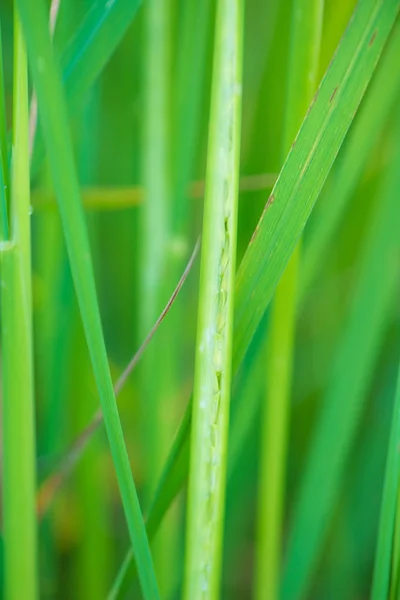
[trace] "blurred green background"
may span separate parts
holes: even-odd
[[[212,1],[166,0],[167,35],[150,30],[144,2],[101,76],[70,113],[80,179],[84,192],[93,188],[93,204],[87,211],[101,312],[112,376],[116,379],[140,345],[173,290],[201,230],[202,200],[188,193],[190,181],[204,181],[215,8]],[[398,80],[362,168],[354,167],[355,180],[335,234],[320,258],[314,281],[306,290],[298,315],[292,395],[285,517],[285,534],[312,434],[350,308],[364,240],[381,199],[382,189],[399,140],[393,127],[400,100],[400,84]],[[98,401],[55,203],[41,205],[40,200],[46,189],[51,197],[51,182],[45,159],[32,175],[33,286],[38,465],[39,483],[45,480],[57,460],[98,409]],[[360,599],[368,597],[372,575],[385,462],[400,350],[399,277],[394,297],[387,308],[361,416],[323,550],[308,598]],[[94,600],[106,597],[130,543],[104,430],[97,431],[78,465],[52,501],[40,525],[40,572],[41,598]],[[198,276],[197,262],[182,292],[140,364],[119,396],[119,407],[134,474],[143,502],[150,496],[192,387]],[[271,190],[250,176],[266,174],[271,182],[282,166],[281,148],[291,5],[290,0],[247,0],[245,16],[244,82],[238,265]],[[245,398],[238,416],[233,405],[231,421],[243,429],[242,444],[229,463],[222,598],[252,598],[256,528],[257,476],[267,317],[261,325],[234,385],[234,394]],[[183,493],[169,514],[156,545],[156,567],[165,597],[176,598],[182,576],[184,507]],[[326,0],[319,73],[321,80],[354,8],[354,0]],[[344,170],[354,172],[345,154],[372,89],[372,82],[305,231],[305,247],[325,217],[331,189]],[[89,0],[62,0],[54,41],[58,53],[64,48],[93,3]],[[12,2],[4,0],[0,4],[8,125],[11,121],[12,83]],[[111,190],[124,187],[130,207],[112,206]],[[152,214],[137,198],[136,187],[148,189],[147,204],[155,202]],[[374,106],[363,120],[375,120]],[[384,69],[385,53],[373,78]],[[155,58],[148,47],[158,42]],[[340,445],[340,430],[331,433]]]

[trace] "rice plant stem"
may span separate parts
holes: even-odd
[[[219,0],[217,9],[208,154],[201,263],[198,322],[197,331],[191,450],[189,478],[187,528],[184,586],[184,599],[193,600],[200,598],[217,598],[219,593],[225,493],[227,439],[229,416],[234,285],[236,241],[241,97],[243,0]]]
[[[35,508],[36,468],[32,330],[31,260],[30,241],[29,155],[28,144],[28,80],[26,55],[18,17],[15,13],[14,45],[13,138],[11,208],[11,248],[2,253],[1,293],[3,365],[3,495],[5,554],[4,560],[5,580],[5,599],[10,600],[35,600],[38,596],[37,561],[37,532]]]

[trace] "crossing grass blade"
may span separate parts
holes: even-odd
[[[47,23],[47,19],[43,2],[32,3],[28,0],[20,0],[17,5],[19,9],[38,101],[40,120],[46,145],[73,277],[87,342],[102,406],[104,419],[121,494],[130,536],[136,559],[142,591],[145,598],[159,598],[150,550],[121,427],[108,364],[97,299],[87,231],[81,201],[68,124],[67,113],[58,66],[54,58]]]
[[[73,35],[60,57],[60,62],[67,103],[70,110],[76,108],[82,100],[86,92],[99,76],[128,29],[141,4],[141,0],[103,0],[92,3],[84,19]],[[35,142],[31,165],[32,176],[36,174],[44,157],[45,147],[44,140],[41,132],[39,129]]]
[[[328,69],[284,165],[241,264],[236,279],[235,318],[233,342],[233,374],[237,371],[258,325],[268,305],[278,281],[303,230],[313,206],[317,199],[359,106],[398,14],[400,5],[399,0],[382,1],[360,0],[336,53]],[[181,430],[177,436],[179,443],[174,445],[173,452],[168,459],[161,479],[167,486],[170,470],[174,471],[178,461],[180,449],[185,447],[189,433],[190,417],[181,422]],[[163,500],[163,486],[156,493],[152,506],[161,519],[164,507],[169,503]],[[128,577],[131,570],[125,569]]]
[[[348,318],[333,361],[326,393],[322,400],[321,411],[312,436],[311,445],[293,514],[287,549],[286,562],[283,577],[283,598],[305,597],[325,539],[330,518],[340,491],[345,466],[356,433],[368,388],[386,328],[390,318],[394,293],[398,280],[399,243],[397,233],[400,214],[395,190],[398,183],[398,173],[395,179],[392,174],[382,191],[382,198],[377,200],[364,243],[359,262],[359,275],[354,291]]]

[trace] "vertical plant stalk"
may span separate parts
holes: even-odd
[[[226,462],[230,396],[234,285],[237,218],[241,103],[243,0],[219,0],[217,10],[207,170],[205,203],[203,219],[203,238],[196,351],[192,434],[189,479],[184,591],[185,600],[218,597],[220,577],[226,476]]]
[[[258,514],[255,597],[259,600],[278,598],[282,540],[282,527],[286,465],[289,406],[292,381],[297,295],[300,249],[299,244],[295,249],[276,291],[272,307],[267,353],[267,368],[266,395],[263,409]],[[323,15],[323,0],[294,0],[292,10],[291,34],[283,142],[283,155],[288,152],[316,90]]]
[[[149,0],[144,7],[145,50],[143,124],[143,157],[142,172],[145,200],[140,210],[140,291],[139,328],[141,340],[145,337],[155,321],[168,293],[170,282],[168,270],[171,238],[171,214],[173,207],[171,200],[171,149],[170,118],[171,24],[172,6],[170,0],[163,1]],[[146,498],[150,497],[162,468],[164,459],[174,432],[175,385],[178,358],[174,349],[177,343],[170,345],[175,333],[172,328],[173,323],[168,320],[154,342],[149,348],[139,369],[142,404],[143,432],[142,445],[146,478]],[[153,544],[153,554],[161,595],[170,596],[177,559],[177,536],[175,530],[176,521],[171,514]]]
[[[5,554],[4,559],[5,581],[5,597],[9,600],[35,600],[38,596],[37,563],[37,532],[35,503],[36,479],[36,462],[33,363],[30,228],[30,201],[28,127],[28,87],[26,55],[18,18],[16,14],[14,35],[13,144],[11,204],[10,220],[11,240],[9,248],[2,252],[1,292],[3,364],[3,497]]]

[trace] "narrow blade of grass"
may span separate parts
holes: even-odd
[[[294,248],[338,152],[366,89],[398,13],[400,2],[396,0],[377,3],[373,0],[361,0],[332,62],[322,82],[316,97],[285,163],[277,182],[267,203],[262,217],[238,271],[236,282],[234,343],[233,348],[233,374],[237,370],[246,352],[253,335],[268,305],[275,288]],[[167,486],[169,471],[174,469],[179,456],[179,448],[174,444],[174,453],[169,456],[162,478]],[[178,436],[180,447],[184,448],[189,432],[190,418],[181,423],[181,431]],[[154,509],[164,505],[162,486],[158,491],[153,504]],[[158,517],[162,517],[162,509]]]
[[[312,439],[304,474],[294,512],[287,550],[287,556],[283,579],[283,598],[303,597],[306,592],[324,542],[330,518],[339,494],[345,466],[356,431],[368,387],[388,320],[398,278],[397,271],[399,254],[398,227],[399,221],[398,198],[395,191],[398,184],[398,173],[395,180],[391,177],[382,191],[382,200],[378,201],[360,257],[360,273],[355,289],[348,319],[334,359],[326,394],[322,402],[322,408]]]
[[[242,72],[243,0],[219,0],[217,10],[207,166],[205,204],[203,218],[203,242],[202,246],[193,403],[193,432],[191,436],[184,588],[183,597],[189,600],[205,597],[215,598],[219,596],[225,497],[227,451],[231,378],[231,360],[238,195]]]
[[[68,124],[67,113],[61,84],[61,80],[51,45],[43,2],[32,3],[28,0],[19,0],[18,4],[38,100],[39,111],[63,227],[72,273],[103,411],[104,419],[121,494],[129,531],[138,567],[139,577],[144,597],[153,599],[159,597],[150,550],[131,471],[115,399],[107,358],[100,318],[86,226],[83,213]]]
[[[60,58],[63,81],[65,86],[68,105],[72,109],[78,105],[86,92],[98,77],[123,37],[141,5],[141,0],[103,0],[91,4],[86,16],[79,27],[75,30],[74,34]],[[32,174],[35,175],[44,156],[45,146],[42,134],[39,130],[35,143],[32,159]]]
[[[11,210],[11,241],[8,248],[1,253],[2,370],[3,380],[2,426],[3,438],[3,500],[5,597],[12,599],[23,598],[27,600],[35,600],[38,596],[37,530],[35,512],[36,462],[32,326],[31,258],[30,241],[29,155],[28,142],[28,76],[26,56],[19,20],[15,13],[14,44],[13,134]]]

